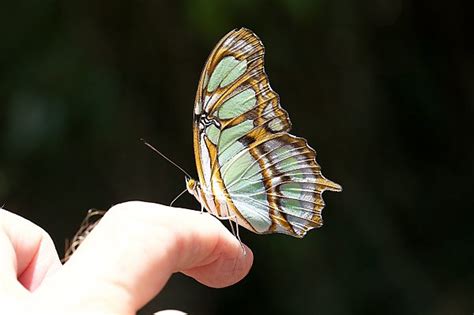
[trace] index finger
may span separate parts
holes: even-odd
[[[195,211],[142,202],[128,202],[112,207],[66,264],[42,289],[44,294],[60,294],[64,288],[70,288],[75,292],[67,294],[77,301],[90,301],[99,300],[102,304],[112,301],[118,313],[126,311],[132,313],[141,307],[160,291],[172,273],[183,272],[204,284],[214,287],[222,287],[230,285],[242,279],[249,272],[253,259],[250,249],[245,256],[239,242],[217,219],[207,214],[201,214]]]

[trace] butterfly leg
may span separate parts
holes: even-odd
[[[234,236],[236,235],[235,230],[233,224],[232,217],[228,217],[228,221],[231,229],[231,231]],[[238,224],[237,227],[238,229]]]
[[[242,242],[239,233],[239,229],[238,218],[236,215],[218,216],[216,215],[217,218],[221,220],[229,220],[229,222],[231,229],[232,234],[237,238],[239,242],[242,249],[242,252],[244,256],[246,255],[246,251],[245,247]],[[234,230],[234,228],[232,220],[236,225]]]
[[[243,255],[246,256],[246,251],[245,247],[242,242],[239,234],[239,227],[238,220],[237,216],[234,216],[235,220],[236,228],[236,234],[234,234],[237,238],[239,240],[240,246],[241,246]]]

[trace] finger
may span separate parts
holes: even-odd
[[[244,257],[238,240],[214,217],[194,211],[141,202],[128,202],[113,207],[105,216],[56,276],[50,292],[57,294],[59,289],[67,286],[75,288],[72,294],[75,300],[104,304],[112,303],[116,313],[128,312],[133,314],[161,290],[172,273],[183,271],[203,283],[217,287],[230,285],[243,278],[248,272],[251,266],[253,257],[250,251]],[[103,311],[111,312],[110,308]]]
[[[0,261],[0,269],[5,280],[3,288],[7,290],[16,287],[14,290],[25,291],[20,288],[21,287],[33,292],[47,276],[53,273],[60,268],[61,264],[53,243],[49,235],[41,228],[29,221],[4,209],[0,209],[0,251],[2,258]]]
[[[187,314],[181,311],[175,310],[162,310],[164,311],[160,311],[153,314],[156,315],[185,315]]]

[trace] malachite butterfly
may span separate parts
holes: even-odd
[[[289,134],[291,124],[287,113],[281,106],[278,94],[271,89],[264,67],[264,47],[259,38],[250,30],[243,28],[231,31],[218,43],[208,58],[200,79],[195,100],[193,123],[194,149],[199,181],[190,178],[186,179],[187,190],[196,198],[206,210],[220,218],[228,218],[240,225],[256,233],[282,233],[297,237],[303,237],[307,231],[322,226],[321,212],[324,206],[322,194],[325,190],[342,191],[341,186],[323,177],[320,167],[315,160],[317,154],[307,143],[305,139]]]

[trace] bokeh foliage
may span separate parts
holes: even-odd
[[[283,106],[290,112],[295,134],[304,136],[317,151],[325,175],[344,186],[342,194],[326,193],[325,226],[299,241],[282,235],[258,236],[242,230],[242,238],[255,252],[255,265],[250,275],[241,283],[223,290],[208,289],[181,275],[174,276],[162,295],[143,310],[143,315],[159,308],[178,308],[193,314],[466,314],[474,312],[473,228],[473,148],[474,62],[472,34],[469,30],[469,10],[461,1],[337,0],[220,1],[216,0],[156,1],[95,1],[21,0],[0,5],[0,201],[6,208],[27,217],[49,231],[61,251],[63,240],[73,234],[89,207],[106,208],[118,202],[135,199],[167,203],[184,187],[183,175],[142,145],[139,139],[144,137],[188,170],[194,170],[191,123],[194,94],[205,59],[217,41],[232,28],[244,26],[257,32],[267,47],[266,67],[274,89],[280,94]],[[178,206],[199,209],[198,203],[189,196],[180,199]]]

